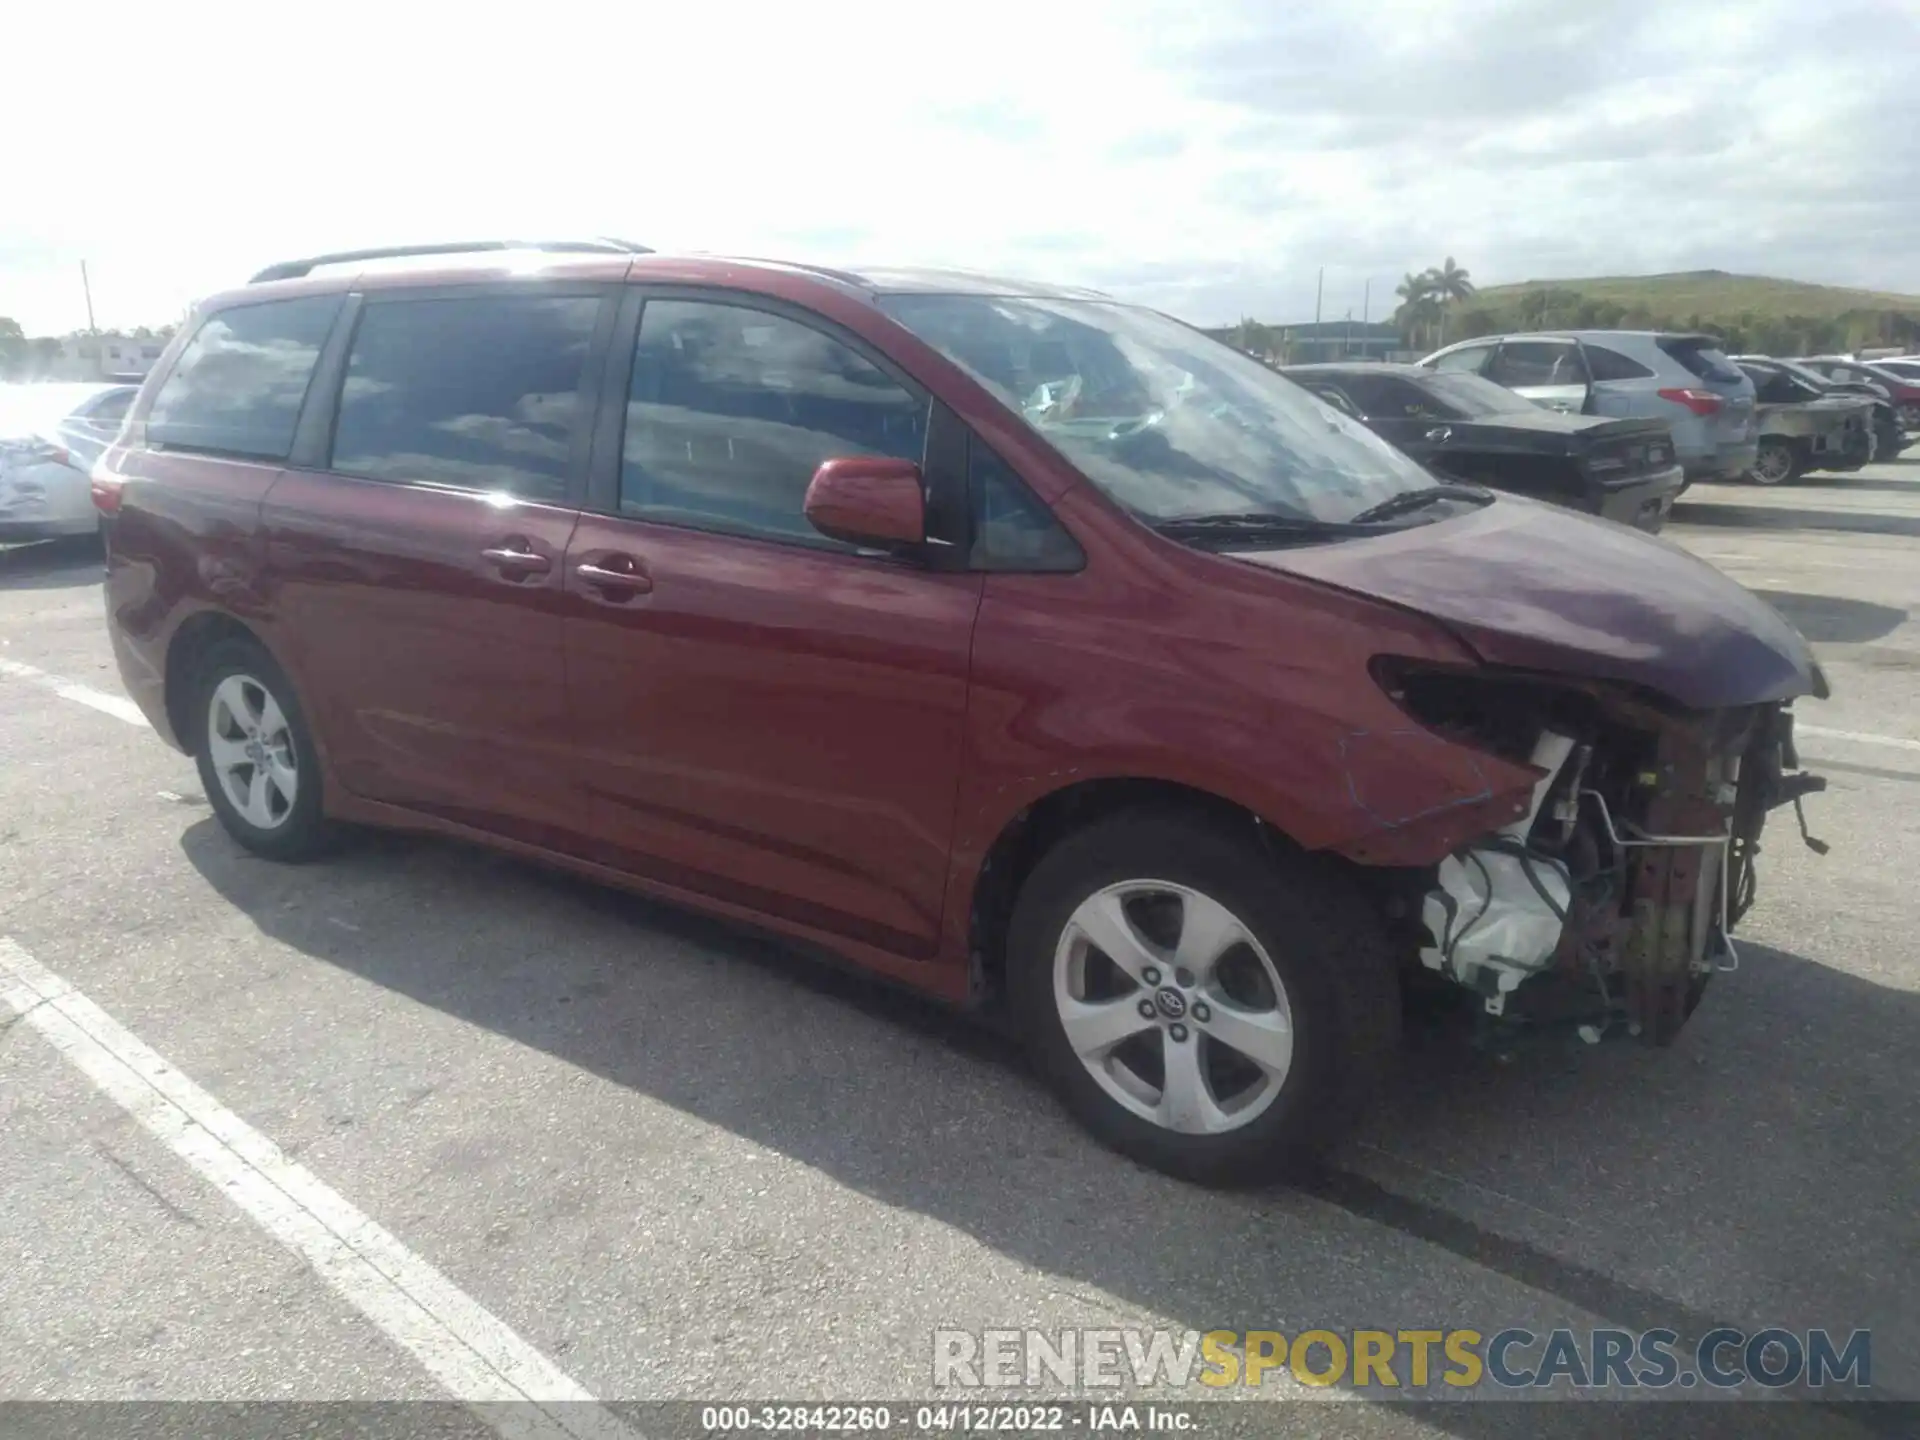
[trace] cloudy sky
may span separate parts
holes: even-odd
[[[978,0],[939,5],[838,0],[473,6],[337,0],[305,4],[102,3],[18,6],[0,26],[9,57],[0,148],[0,311],[40,334],[86,323],[78,264],[88,261],[100,326],[159,323],[274,258],[383,242],[486,235],[613,234],[650,244],[833,261],[945,264],[1094,285],[1201,321],[1310,319],[1321,266],[1328,317],[1388,308],[1399,276],[1453,254],[1480,281],[1712,268],[1920,292],[1920,0],[1204,0]]]

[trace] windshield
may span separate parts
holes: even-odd
[[[1260,514],[1342,524],[1396,495],[1433,486],[1432,477],[1366,428],[1258,362],[1164,315],[1118,303],[962,295],[898,294],[881,298],[884,310],[979,379],[1111,497],[1151,523],[1225,514]]]
[[[1481,376],[1462,372],[1435,372],[1417,382],[1432,395],[1467,418],[1527,412],[1532,402]]]

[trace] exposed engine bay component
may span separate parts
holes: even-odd
[[[1782,703],[1688,712],[1615,687],[1558,683],[1527,675],[1455,673],[1395,674],[1394,697],[1423,724],[1516,761],[1527,760],[1541,771],[1527,814],[1496,833],[1461,847],[1434,868],[1419,901],[1418,959],[1480,996],[1484,1013],[1506,1028],[1525,1020],[1572,1019],[1586,1038],[1622,1032],[1664,1045],[1691,1016],[1713,972],[1738,967],[1731,930],[1753,902],[1760,837],[1769,812],[1825,788],[1824,778],[1798,773],[1790,710]],[[1816,852],[1826,848],[1807,833],[1803,813],[1800,834]]]
[[[1525,842],[1554,783],[1575,748],[1573,738],[1545,730],[1536,745],[1532,761],[1545,771],[1534,791],[1528,813],[1488,841],[1466,847],[1440,862],[1436,887],[1424,898],[1422,920],[1434,943],[1421,949],[1421,962],[1483,996],[1488,1014],[1502,1014],[1508,994],[1551,962],[1558,947],[1572,898],[1571,880],[1564,862],[1530,852]]]

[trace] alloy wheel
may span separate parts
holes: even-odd
[[[207,742],[209,759],[223,794],[243,820],[264,831],[280,827],[292,815],[299,785],[297,750],[284,711],[264,684],[248,674],[231,674],[222,679],[213,691],[209,705]]]
[[[1058,940],[1053,963],[1053,997],[1068,1044],[1101,1089],[1122,1107],[1155,1125],[1184,1134],[1217,1134],[1241,1128],[1259,1117],[1277,1099],[1293,1063],[1294,1035],[1292,1006],[1274,963],[1248,926],[1222,904],[1199,891],[1169,882],[1142,879],[1111,885],[1090,895],[1073,911]]]
[[[1777,445],[1766,445],[1761,447],[1756,457],[1751,473],[1757,482],[1764,485],[1777,484],[1787,480],[1792,468],[1792,454],[1785,447]]]

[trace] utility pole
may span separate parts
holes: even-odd
[[[83,258],[80,263],[81,273],[88,317],[88,329],[91,334],[97,330],[96,326],[86,262]]]
[[[1371,337],[1367,332],[1370,321],[1370,276],[1364,283],[1363,291],[1362,338],[1363,351],[1371,347]]]
[[[1316,302],[1315,319],[1316,333],[1322,317],[1322,299],[1324,283],[1324,267],[1320,267],[1316,288]]]

